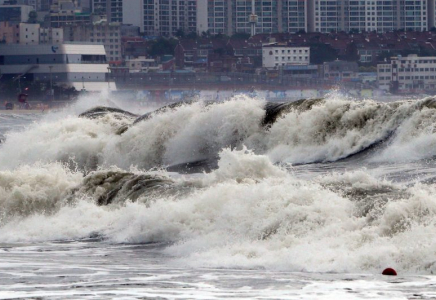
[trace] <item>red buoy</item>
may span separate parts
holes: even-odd
[[[397,276],[397,272],[392,268],[385,268],[387,269],[383,270],[382,275],[393,276]]]

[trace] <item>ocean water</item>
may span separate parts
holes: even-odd
[[[0,287],[0,299],[42,298],[55,299],[159,298],[170,299],[325,299],[428,299],[436,297],[436,185],[436,100],[432,98],[409,101],[384,102],[373,100],[358,101],[335,95],[323,99],[299,101],[285,104],[269,103],[262,99],[239,95],[227,101],[212,103],[199,100],[152,111],[157,107],[137,109],[125,107],[107,94],[85,97],[65,110],[36,115],[0,114]],[[134,114],[108,110],[85,111],[98,105],[120,108]],[[382,270],[388,267],[396,268],[398,276],[381,276]]]

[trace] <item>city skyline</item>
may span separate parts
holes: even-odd
[[[92,22],[90,15],[104,17],[109,22],[128,24],[138,27],[141,33],[147,36],[173,36],[182,31],[186,34],[190,32],[232,35],[236,33],[251,33],[250,15],[254,13],[257,20],[254,33],[299,32],[337,32],[341,31],[350,32],[374,31],[383,32],[399,29],[421,31],[430,29],[435,26],[436,0],[409,1],[405,0],[343,0],[339,1],[319,0],[196,0],[76,0],[0,0],[0,21],[11,19],[15,22],[18,17],[12,18],[21,7],[21,22],[25,22],[30,10],[42,10],[51,9],[45,12],[55,19],[61,20],[65,19],[67,23],[71,23],[71,16],[75,16],[74,22]],[[62,20],[50,25],[54,27],[62,27]],[[79,11],[84,14],[79,16]]]

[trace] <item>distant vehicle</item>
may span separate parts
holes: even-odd
[[[8,110],[13,110],[14,108],[14,104],[10,102],[7,102],[5,105],[5,109]]]

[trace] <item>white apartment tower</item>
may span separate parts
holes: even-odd
[[[258,23],[256,24],[255,31],[257,33],[266,33],[279,32],[279,16],[278,5],[279,1],[275,0],[264,1],[254,0],[255,6],[254,12],[258,17]],[[232,18],[233,32],[238,32],[251,33],[251,27],[248,18],[252,12],[252,0],[246,0],[244,1],[232,1]]]
[[[308,1],[294,0],[289,0],[287,1],[283,1],[281,7],[280,4],[282,2],[279,2],[278,9],[279,12],[282,12],[279,16],[281,15],[281,20],[279,17],[279,31],[284,32],[289,32],[294,33],[303,30],[307,32],[308,30],[308,24],[307,20],[308,16]]]
[[[423,31],[434,26],[436,13],[435,4],[436,0],[269,0],[254,0],[254,13],[259,17],[255,29],[256,33],[289,32],[293,33],[304,30],[308,32],[369,31],[375,31],[383,32],[399,29]],[[184,33],[195,32],[200,33],[208,31],[212,34],[220,33],[230,35],[240,32],[251,33],[249,18],[252,12],[253,0],[92,0],[92,11],[97,14],[107,15],[108,22],[117,22],[139,26],[141,31],[150,36],[173,36],[180,28]]]
[[[397,29],[415,30],[420,31],[428,29],[429,23],[428,17],[429,1],[435,2],[432,0],[411,1],[405,0],[342,0],[332,1],[310,0],[309,4],[308,23],[309,31],[321,32],[354,31],[371,31],[375,30],[381,32],[389,31]]]
[[[178,30],[182,30],[185,34],[191,32],[197,32],[197,1],[189,0],[143,0],[143,30],[146,35],[153,36],[161,35],[164,36],[173,36]]]
[[[255,28],[256,33],[293,32],[297,32],[301,30],[307,31],[308,1],[302,0],[254,0],[254,12],[258,17],[258,21]],[[208,27],[208,31],[213,34],[222,33],[229,35],[240,32],[247,33],[251,33],[251,26],[249,20],[252,10],[253,0],[205,0],[207,3]]]

